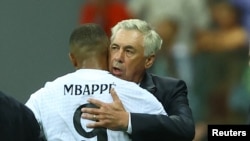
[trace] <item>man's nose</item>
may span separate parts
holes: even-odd
[[[116,52],[115,56],[115,60],[119,62],[124,62],[124,51],[120,50],[121,51]]]

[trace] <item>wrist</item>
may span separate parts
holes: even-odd
[[[125,112],[121,115],[123,116],[122,120],[123,118],[121,125],[122,125],[121,128],[122,126],[122,131],[127,131],[128,130],[129,120],[130,114],[127,112]]]

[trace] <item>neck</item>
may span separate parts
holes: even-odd
[[[106,61],[104,60],[99,59],[95,58],[88,58],[90,59],[86,59],[81,62],[80,61],[80,66],[77,67],[77,69],[95,69],[104,70],[108,70],[108,69],[107,65],[108,66]]]

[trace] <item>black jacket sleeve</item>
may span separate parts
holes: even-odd
[[[7,95],[0,91],[0,114],[1,112],[0,121],[0,140],[3,141],[40,141],[42,140],[40,136],[40,128],[38,123],[32,111],[22,103],[18,101],[12,97]]]
[[[168,116],[162,115],[153,115],[147,114],[131,113],[132,134],[131,137],[133,141],[158,141],[156,140],[163,141],[192,141],[194,137],[195,133],[195,128],[192,114],[191,110],[189,106],[187,95],[187,88],[185,82],[180,80],[175,79],[166,77],[160,77],[149,74],[146,75],[141,83],[141,87],[145,88],[157,97],[157,98],[162,104],[164,108],[168,114]]]

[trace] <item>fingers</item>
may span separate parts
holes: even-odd
[[[113,101],[120,101],[120,100],[115,90],[113,89],[115,88],[111,88],[110,92],[113,99]]]
[[[100,114],[100,109],[98,108],[90,108],[84,107],[86,108],[82,108],[81,111],[82,113],[86,113],[94,115],[96,115]],[[89,99],[88,102],[90,102],[92,104],[97,105],[95,106],[100,107],[106,103],[104,103],[98,100],[94,99]]]
[[[98,121],[99,120],[99,116],[94,114],[90,114],[84,113],[81,115],[82,118],[94,121]]]
[[[93,123],[89,123],[85,126],[88,128],[92,128],[103,127],[104,123],[100,122],[91,122]]]
[[[110,118],[106,117],[105,118],[101,115],[83,115],[81,116],[85,118],[83,119],[88,119],[96,122],[91,122],[86,124],[86,127],[89,128],[96,128],[103,127],[108,128],[107,121],[111,122],[110,121]]]
[[[85,107],[81,109],[82,115],[81,114],[82,118],[91,120],[96,121],[98,119],[97,115],[100,115],[102,113],[102,109],[101,111],[100,107],[103,107],[101,106],[107,104],[105,103],[95,99],[89,99],[88,102],[90,102],[90,103],[95,105],[100,108],[89,108]]]
[[[93,120],[97,120],[97,116],[95,115],[92,116]]]
[[[99,100],[90,98],[89,100],[88,98],[88,102],[89,102],[97,106],[98,107],[100,107],[105,104],[105,103]]]
[[[93,115],[98,115],[100,113],[99,109],[93,108],[82,108],[81,111],[83,113],[87,113]]]

